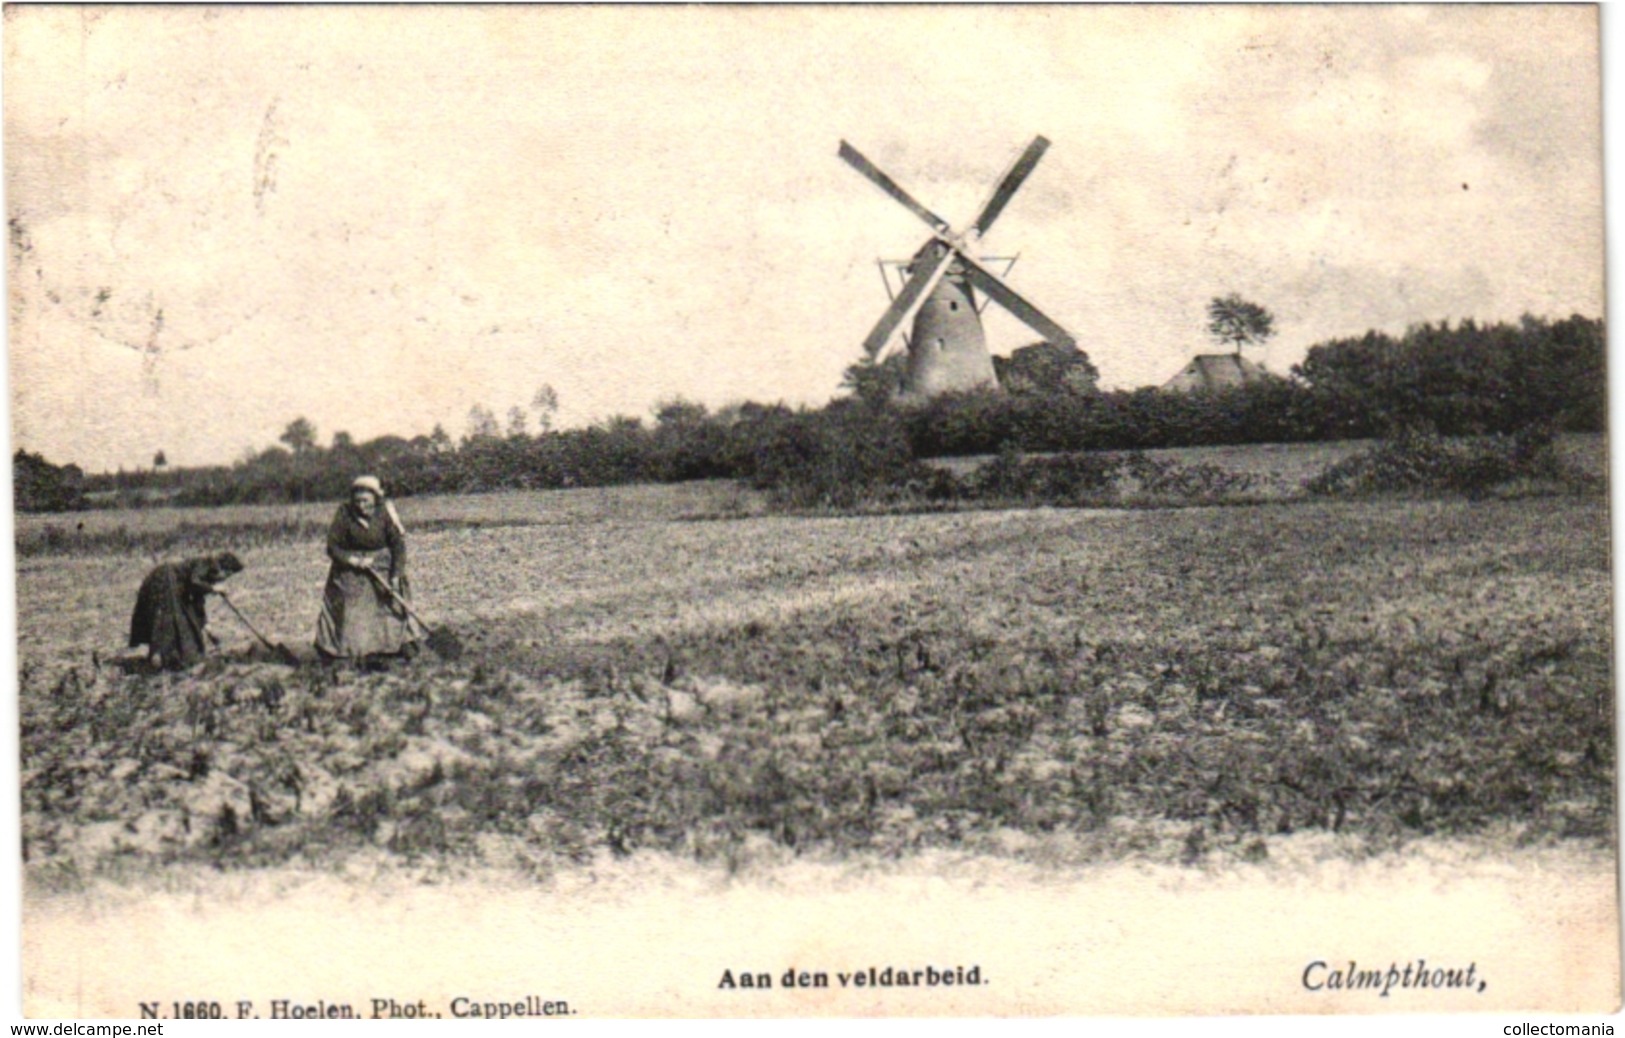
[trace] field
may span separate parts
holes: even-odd
[[[104,509],[64,514],[16,513],[14,543],[19,558],[101,555],[171,558],[230,545],[237,551],[320,539],[332,515],[332,502],[321,501],[290,505],[248,505],[213,508]],[[768,495],[731,480],[710,480],[667,485],[633,485],[532,492],[528,491],[413,497],[406,506],[413,531],[430,533],[495,527],[572,524],[610,520],[665,521],[748,518],[772,511]],[[1372,440],[1320,443],[1270,444],[1153,450],[1116,455],[1142,457],[1152,464],[1240,478],[1230,488],[1200,488],[1227,480],[1195,480],[1196,491],[1145,493],[1131,478],[1116,496],[1099,494],[1061,503],[1164,507],[1191,503],[1228,504],[1302,500],[1310,496],[1305,484],[1327,468],[1371,447]],[[1600,482],[1607,470],[1606,444],[1601,436],[1575,434],[1559,437],[1554,444],[1557,461],[1584,479]],[[934,459],[928,464],[962,477],[986,466],[993,456]],[[932,508],[956,507],[934,501]]]
[[[735,870],[761,861],[900,858],[947,849],[1042,864],[1267,862],[1294,835],[1323,834],[1356,857],[1435,837],[1603,847],[1612,839],[1613,744],[1607,506],[1600,498],[1272,503],[1132,512],[1045,509],[827,518],[760,515],[742,492],[716,484],[404,501],[420,610],[457,631],[472,651],[455,665],[428,656],[381,674],[272,664],[217,606],[212,619],[230,651],[191,674],[150,678],[114,667],[133,594],[151,555],[99,541],[93,551],[22,554],[18,567],[25,854],[31,879],[52,889],[189,862],[222,866],[330,865],[363,853],[431,871],[486,866],[545,876],[597,859],[655,852]],[[326,505],[232,515],[196,529],[280,530],[247,551],[233,597],[263,631],[306,652],[325,571],[319,536]]]

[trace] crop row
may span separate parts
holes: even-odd
[[[425,587],[475,650],[456,665],[429,659],[379,674],[224,659],[195,674],[151,678],[69,656],[26,658],[22,689],[24,832],[31,863],[46,872],[75,874],[132,863],[201,858],[233,865],[322,858],[366,847],[433,861],[482,860],[544,871],[595,854],[655,850],[738,864],[756,855],[900,854],[947,846],[1071,861],[1137,854],[1196,863],[1215,853],[1262,857],[1279,834],[1326,830],[1375,848],[1430,834],[1515,833],[1519,839],[1606,839],[1613,829],[1606,513],[1599,501],[1265,506],[1122,515],[1058,512],[667,524],[463,531],[424,537]]]

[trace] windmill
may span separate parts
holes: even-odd
[[[878,360],[898,328],[912,317],[912,330],[906,339],[909,356],[903,394],[907,397],[925,397],[949,391],[997,384],[973,288],[984,294],[1054,345],[1072,346],[1073,337],[1012,289],[973,252],[1050,145],[1048,140],[1038,135],[1003,176],[973,222],[957,233],[945,220],[923,206],[894,181],[843,139],[838,155],[931,228],[932,235],[901,269],[904,281],[862,346],[871,360]]]

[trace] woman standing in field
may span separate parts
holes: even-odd
[[[361,661],[376,657],[415,654],[416,645],[403,610],[389,591],[405,599],[410,595],[406,575],[406,543],[404,529],[392,504],[385,498],[380,480],[367,474],[353,481],[348,502],[340,506],[329,529],[326,549],[331,562],[314,646],[324,659]],[[387,553],[387,586],[381,570],[383,554]]]

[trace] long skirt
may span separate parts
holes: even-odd
[[[322,609],[318,620],[315,647],[324,658],[361,659],[371,656],[399,654],[408,650],[414,641],[404,614],[388,595],[365,574],[335,564],[330,570],[326,584]]]
[[[170,669],[189,667],[202,660],[206,654],[205,633],[206,620],[202,595],[189,590],[186,572],[178,564],[162,564],[147,575],[140,587],[130,626],[129,647],[146,645],[151,656]]]

